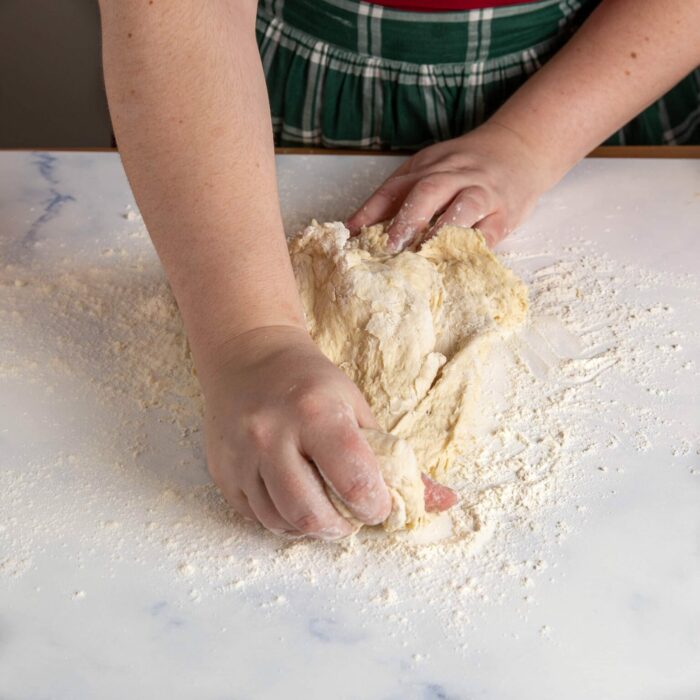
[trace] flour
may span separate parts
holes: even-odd
[[[25,439],[42,438],[41,456],[0,469],[0,578],[9,585],[22,579],[44,553],[78,542],[77,566],[90,567],[96,552],[108,556],[107,577],[133,561],[168,572],[185,606],[213,596],[259,596],[261,607],[283,595],[288,602],[319,590],[319,614],[331,614],[334,600],[348,602],[386,624],[387,634],[409,639],[413,619],[432,614],[458,648],[470,644],[483,608],[515,595],[523,600],[519,614],[537,630],[547,622],[535,618],[541,584],[559,580],[559,547],[584,527],[592,502],[611,498],[633,473],[618,472],[620,449],[651,449],[667,457],[669,468],[695,469],[697,427],[648,408],[649,394],[663,405],[674,400],[672,385],[698,385],[699,330],[678,324],[679,304],[696,304],[699,290],[695,279],[647,272],[608,257],[585,242],[545,245],[537,257],[506,256],[506,261],[529,284],[532,320],[527,332],[502,345],[484,377],[483,413],[475,422],[475,437],[450,469],[448,482],[461,496],[438,540],[423,544],[407,535],[363,532],[340,546],[303,540],[283,541],[236,517],[207,478],[199,430],[202,406],[177,311],[150,245],[128,231],[112,247],[126,250],[89,266],[71,259],[0,268],[0,381],[5,392],[17,385],[50,408],[55,422],[32,425]],[[670,294],[682,301],[663,303]]]

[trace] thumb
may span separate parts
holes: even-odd
[[[354,390],[351,399],[351,405],[358,423],[361,428],[367,428],[377,430],[382,430],[369,405],[362,394],[357,387],[353,385]]]

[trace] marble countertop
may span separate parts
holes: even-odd
[[[162,278],[117,154],[0,152],[0,698],[11,700],[102,698],[340,698],[371,700],[561,700],[696,700],[700,691],[700,160],[586,160],[543,199],[532,218],[500,250],[528,280],[552,260],[586,260],[615,298],[618,269],[631,301],[649,312],[649,319],[635,326],[635,343],[649,346],[649,353],[597,379],[576,407],[576,422],[592,435],[592,444],[561,461],[576,468],[537,516],[537,528],[504,528],[501,544],[444,557],[417,555],[403,564],[383,547],[339,549],[336,554],[318,554],[309,543],[290,549],[230,517],[210,487],[196,426],[165,420],[158,402],[141,403],[104,377],[112,368],[103,338],[108,325],[132,338],[127,305],[135,298],[134,323],[145,320]],[[398,156],[278,156],[280,187],[287,230],[293,231],[311,219],[340,219],[398,163]],[[595,406],[600,397],[611,399],[603,426]],[[490,566],[497,545],[508,565]],[[595,443],[618,440],[608,451]],[[120,443],[131,426],[136,437]]]

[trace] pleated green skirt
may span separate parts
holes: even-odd
[[[260,0],[257,19],[257,37],[268,87],[276,145],[372,149],[415,149],[465,133],[483,122],[526,80],[562,46],[597,4],[597,0],[545,0],[529,4],[460,12],[406,12],[355,0]],[[691,74],[607,141],[612,144],[671,144],[700,143],[700,68]]]

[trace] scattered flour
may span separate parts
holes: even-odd
[[[677,387],[700,380],[697,362],[698,329],[678,327],[675,308],[662,302],[668,290],[691,306],[700,292],[694,279],[651,273],[611,259],[584,241],[534,258],[509,255],[506,260],[529,284],[532,324],[495,359],[480,434],[448,475],[460,495],[462,501],[422,539],[365,531],[341,544],[279,539],[239,519],[227,506],[206,475],[200,432],[201,401],[176,308],[151,248],[144,241],[140,251],[103,256],[98,266],[76,266],[74,260],[0,268],[0,382],[5,388],[20,385],[50,406],[56,422],[36,428],[55,436],[40,458],[0,471],[0,578],[21,578],[42,552],[79,540],[79,566],[89,562],[95,552],[109,552],[113,572],[124,562],[140,562],[172,572],[173,585],[182,587],[183,604],[196,603],[206,596],[246,595],[252,588],[266,595],[265,611],[287,603],[297,588],[333,590],[337,600],[351,600],[373,616],[381,615],[391,635],[405,638],[413,617],[429,607],[459,646],[478,624],[478,608],[520,592],[523,618],[530,619],[540,580],[558,580],[558,547],[588,517],[584,497],[612,498],[622,475],[615,464],[622,449],[661,450],[671,462],[694,456],[696,426],[665,419],[649,405],[673,403]],[[545,638],[553,634],[546,625],[536,627]]]

